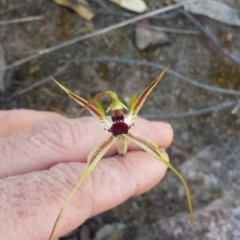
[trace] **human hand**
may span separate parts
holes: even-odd
[[[24,110],[0,111],[0,190],[0,204],[1,208],[0,215],[0,239],[43,240],[48,238],[57,215],[63,203],[76,184],[84,168],[88,154],[95,146],[106,138],[109,133],[103,129],[101,124],[94,118],[67,119],[55,113]],[[84,181],[65,210],[56,229],[55,237],[63,235],[77,227],[89,218],[116,206],[133,196],[139,195],[149,190],[161,180],[166,171],[166,166],[133,144],[129,143],[128,152],[122,157],[117,154],[117,145],[114,145]],[[134,131],[157,142],[160,148],[166,149],[173,139],[173,131],[169,124],[160,122],[151,122],[141,119],[135,119]]]

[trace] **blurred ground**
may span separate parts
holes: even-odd
[[[234,240],[240,239],[240,182],[239,111],[231,115],[233,107],[220,111],[213,111],[207,114],[179,118],[175,116],[164,120],[171,123],[175,131],[174,142],[168,151],[173,165],[180,169],[189,185],[195,211],[195,223],[193,227],[189,226],[187,205],[182,184],[173,173],[169,171],[163,181],[149,192],[139,197],[131,199],[115,209],[89,220],[80,228],[63,239],[101,240],[99,239],[173,240],[178,239]],[[230,89],[240,90],[240,67],[225,57],[202,35],[168,34],[170,40],[168,44],[141,51],[137,50],[134,39],[134,24],[69,46],[38,58],[6,72],[4,77],[5,91],[1,93],[0,109],[26,108],[57,111],[73,117],[80,108],[51,81],[7,101],[6,99],[14,93],[62,69],[65,60],[69,59],[105,56],[156,62],[166,65],[170,64],[170,68],[187,77],[209,85]],[[83,21],[75,12],[46,0],[27,0],[23,1],[9,0],[0,2],[0,16],[2,20],[32,16],[43,16],[42,20],[0,26],[1,42],[7,64],[31,55],[42,49],[121,21],[127,18],[106,13],[96,1],[91,1],[91,5],[98,12],[91,22]],[[110,89],[116,92],[123,99],[139,93],[159,74],[159,70],[154,68],[117,63],[113,61],[105,62],[93,62],[73,64],[57,77],[60,82],[83,97],[89,98],[99,92]],[[238,100],[237,96],[225,95],[207,91],[193,86],[168,74],[149,97],[141,112],[143,116],[154,114],[154,119],[164,119],[165,114],[186,112],[220,104],[226,102]],[[215,36],[221,44],[240,60],[240,28],[228,26],[201,16],[195,16],[209,33]],[[175,14],[166,14],[160,19],[149,19],[142,22],[159,26],[172,27],[180,29],[198,30],[185,16],[175,12]],[[152,9],[163,6],[159,1],[149,0],[148,4]],[[119,14],[124,11],[106,1],[105,2],[112,10]],[[97,238],[100,231],[110,232],[111,237]],[[239,1],[224,1],[239,10]],[[102,101],[107,105],[107,100]]]

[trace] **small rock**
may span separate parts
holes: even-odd
[[[140,50],[144,50],[148,48],[153,46],[160,45],[164,44],[169,43],[169,38],[167,34],[163,32],[160,32],[148,29],[143,27],[137,26],[135,30],[135,37],[136,47]]]

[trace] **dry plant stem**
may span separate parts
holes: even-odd
[[[106,5],[108,4],[105,4],[105,2],[101,0],[97,0],[96,2],[98,2],[100,4],[102,8],[106,10],[106,11],[110,13],[114,13],[114,11],[110,8]]]
[[[57,71],[50,75],[44,78],[39,81],[35,82],[27,87],[22,89],[18,90],[10,96],[6,98],[1,98],[1,101],[8,102],[6,101],[10,101],[14,98],[21,95],[26,93],[39,86],[46,83],[46,82],[50,81],[52,77],[56,77],[63,73],[70,65],[70,63],[65,63],[61,68],[61,70],[59,71]]]
[[[179,34],[184,34],[199,35],[199,33],[200,32],[191,30],[183,29],[179,29],[164,27],[160,27],[151,25],[143,24],[137,24],[137,26],[143,27],[148,29],[160,32],[165,32]]]
[[[97,57],[95,58],[86,58],[80,59],[66,60],[64,65],[60,71],[56,72],[50,76],[49,76],[34,83],[27,87],[20,90],[18,90],[9,97],[7,98],[3,98],[0,100],[5,101],[9,101],[13,99],[13,98],[26,93],[31,90],[51,80],[51,77],[55,77],[62,73],[73,63],[78,64],[78,63],[91,62],[115,62],[132,65],[145,66],[151,67],[162,70],[165,68],[162,64],[152,62],[136,60],[132,59],[126,59],[111,57]],[[240,91],[236,90],[225,89],[204,84],[192,79],[190,79],[182,75],[176,71],[169,69],[167,73],[194,86],[202,89],[220,94],[223,94],[236,96],[240,96]]]
[[[130,59],[126,59],[115,57],[97,57],[95,58],[86,58],[80,59],[66,60],[66,62],[74,63],[93,62],[114,62],[127,64],[131,65],[144,66],[152,67],[157,69],[162,70],[166,67],[158,63],[145,61]],[[192,85],[199,88],[212,92],[229,95],[240,96],[240,91],[236,90],[232,90],[216,87],[201,83],[195,80],[191,79],[188,78],[173,70],[169,69],[166,73],[171,75]]]
[[[80,59],[66,60],[64,65],[60,71],[56,72],[50,76],[49,76],[34,83],[25,88],[18,90],[9,97],[0,100],[5,101],[9,101],[13,99],[13,98],[26,93],[31,90],[51,80],[51,77],[55,77],[59,75],[65,71],[72,63],[79,64],[77,63],[92,62],[115,62],[132,65],[145,66],[152,67],[161,70],[163,70],[165,67],[161,64],[153,62],[143,61],[131,59],[127,59],[112,57],[98,57],[94,58],[86,58]],[[182,75],[176,71],[169,69],[167,73],[194,86],[202,89],[220,94],[223,94],[236,96],[240,96],[240,91],[236,90],[225,89],[204,84],[192,79],[190,79]]]
[[[206,31],[199,21],[197,21],[197,19],[192,16],[194,15],[192,15],[186,11],[182,10],[179,10],[179,12],[183,14],[185,16],[201,31],[210,41],[221,53],[227,57],[233,62],[236,64],[240,65],[240,59],[239,59],[233,55],[219,43],[219,41],[212,35]]]
[[[203,108],[198,110],[194,110],[187,112],[174,113],[164,114],[157,114],[139,115],[139,116],[149,120],[164,119],[171,119],[188,117],[192,117],[200,115],[208,114],[214,112],[236,107],[239,102],[240,101],[232,101],[230,102],[225,102],[218,105],[210,106],[212,107]],[[230,112],[233,114],[235,113]]]
[[[74,188],[73,190],[66,200],[61,208],[61,209],[57,217],[53,227],[50,235],[48,240],[51,240],[55,231],[59,221],[62,215],[62,214],[69,202],[72,198],[83,181],[87,175],[88,174],[87,167],[89,166],[87,166],[84,171],[80,179],[77,184]]]
[[[98,151],[99,155],[99,158],[92,159],[92,151],[89,155],[87,159],[87,163],[83,172],[76,185],[68,197],[65,201],[61,208],[60,212],[58,214],[53,227],[50,235],[48,240],[51,240],[55,231],[59,221],[61,217],[63,212],[70,201],[78,189],[81,184],[87,176],[94,169],[97,164],[101,159],[106,152],[112,145],[115,141],[116,139],[115,137],[111,135],[107,140],[105,140],[101,143],[95,147],[93,151],[97,149],[100,151]],[[99,149],[101,146],[106,144],[106,142],[110,142],[110,144],[104,149]]]
[[[133,65],[146,66],[153,67],[161,70],[164,69],[164,66],[158,63],[142,61],[127,59],[114,58],[108,57],[101,57],[99,58],[88,58],[72,60],[68,60],[61,69],[61,70],[55,73],[32,84],[27,87],[17,91],[8,98],[2,98],[1,101],[10,101],[14,98],[26,93],[39,86],[51,80],[51,77],[55,77],[59,75],[65,71],[72,63],[77,63],[75,64],[86,62],[100,62],[104,61],[111,62],[116,62]],[[232,101],[230,102],[225,102],[220,104],[205,108],[197,110],[186,112],[165,114],[147,115],[139,115],[142,117],[148,119],[160,119],[179,118],[188,117],[206,114],[213,112],[220,111],[229,108],[234,108],[238,103],[238,101]],[[187,78],[184,76],[173,70],[169,69],[167,73],[176,77],[181,80],[188,82],[190,84],[208,91],[216,92],[216,93],[240,96],[240,91],[224,89],[207,85],[208,84],[203,84],[191,79]]]
[[[19,18],[17,19],[3,20],[0,21],[0,25],[5,25],[10,24],[21,23],[25,22],[34,21],[40,20],[44,17],[42,16],[31,16],[33,17]]]
[[[130,13],[119,11],[120,12],[114,11],[108,11],[100,9],[101,10],[93,10],[93,12],[97,15],[112,15],[120,17],[130,18],[137,15],[137,14]],[[165,15],[157,15],[149,17],[151,19],[153,19],[166,20],[175,18],[181,14],[175,11],[172,11]]]
[[[149,12],[146,13],[132,18],[121,22],[110,26],[79,37],[77,37],[71,40],[62,43],[53,47],[44,49],[39,51],[35,54],[15,62],[3,68],[0,68],[0,72],[20,65],[36,58],[43,55],[53,52],[62,48],[70,45],[87,39],[93,37],[103,34],[108,32],[128,25],[136,22],[153,16],[162,13],[176,9],[177,9],[185,5],[193,3],[198,1],[200,0],[189,0],[178,4],[176,4],[159,9]]]

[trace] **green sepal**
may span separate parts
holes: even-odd
[[[97,109],[102,116],[104,116],[104,119],[106,117],[104,108],[103,108],[102,104],[101,104],[97,101],[95,101],[94,104]]]
[[[135,95],[133,95],[130,100],[129,107],[130,113],[133,111],[137,98]]]

